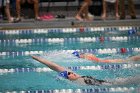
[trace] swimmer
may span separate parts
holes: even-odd
[[[116,62],[120,63],[123,62],[136,61],[140,61],[140,55],[132,56],[126,59],[103,59],[99,58],[92,54],[88,53],[79,53],[78,51],[74,51],[72,54],[77,57],[80,58],[81,58],[93,61],[98,62],[111,63],[118,63]]]
[[[71,81],[77,83],[75,84],[86,85],[91,85],[98,86],[103,85],[107,86],[114,85],[120,85],[127,84],[125,85],[129,84],[138,83],[139,85],[140,81],[140,77],[138,75],[137,77],[133,79],[133,77],[131,78],[120,78],[112,80],[103,80],[97,79],[93,77],[89,76],[82,76],[76,73],[74,73],[74,72],[59,65],[53,62],[47,60],[43,58],[36,56],[32,56],[32,58],[39,62],[44,64],[50,68],[51,69],[59,73],[59,77],[60,76]]]

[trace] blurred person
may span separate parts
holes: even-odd
[[[0,0],[0,19],[4,18],[3,17],[3,2],[4,1]]]
[[[84,2],[82,4],[80,9],[76,15],[75,18],[80,21],[87,20],[85,21],[93,20],[90,18],[89,9],[90,4],[91,6],[92,0],[84,0]]]
[[[5,13],[9,23],[13,23],[14,22],[14,18],[11,16],[10,9],[10,0],[4,0],[3,3],[4,3],[4,7]]]
[[[107,3],[114,3],[115,5],[115,15],[116,19],[119,19],[120,15],[119,17],[118,6],[118,0],[103,0],[103,13],[101,17],[103,18],[101,19],[106,19],[107,17]]]
[[[131,19],[136,19],[136,15],[135,6],[133,0],[119,0],[120,12],[120,19],[125,19],[126,15],[125,14],[125,1],[129,2],[128,3],[128,10],[129,14],[131,17]]]
[[[21,21],[21,14],[20,16],[21,10],[21,4],[25,4],[23,3],[28,2],[30,4],[34,4],[34,10],[35,16],[35,20],[40,20],[39,13],[38,14],[39,10],[39,1],[37,0],[16,0],[16,7],[17,17],[16,21]]]

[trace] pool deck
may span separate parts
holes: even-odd
[[[33,19],[25,19],[21,21],[23,22],[15,23],[10,23],[4,22],[0,22],[0,28],[1,30],[6,29],[23,29],[38,28],[58,28],[65,27],[63,28],[68,27],[80,27],[82,26],[87,27],[91,27],[106,26],[140,26],[140,16],[137,16],[137,19],[133,19],[133,20],[129,18],[129,17],[124,20],[116,20],[113,18],[109,18],[106,20],[101,20],[101,18],[97,17],[94,18],[94,21],[88,21],[90,22],[83,21],[79,21],[77,20],[73,17],[67,17],[64,19],[56,19],[56,18],[52,20],[42,21],[36,21]]]

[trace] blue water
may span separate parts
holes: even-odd
[[[117,65],[114,63],[98,63],[82,59],[77,58],[72,55],[68,53],[61,52],[55,51],[58,50],[65,50],[86,49],[93,49],[114,48],[129,48],[140,47],[139,39],[133,39],[135,40],[123,41],[115,41],[95,42],[75,42],[55,43],[41,43],[21,44],[4,44],[0,43],[0,52],[15,51],[46,51],[45,55],[44,53],[39,56],[43,57],[60,65],[67,67],[72,66],[70,67],[81,66],[98,66],[96,65],[104,66],[109,64],[113,65],[113,64]],[[73,89],[98,88],[107,87],[105,86],[83,86],[75,84],[69,81],[62,78],[58,79],[58,75],[56,72],[52,71],[53,72],[21,72],[13,73],[1,74],[0,77],[0,92],[11,91],[20,91],[25,90],[23,91],[34,90],[45,90],[64,89]],[[79,33],[63,34],[53,33],[47,34],[21,35],[12,35],[0,36],[1,40],[6,39],[18,39],[39,38],[52,38],[56,37],[60,38],[79,37],[97,37],[102,36],[106,37],[111,36],[128,36],[128,34],[123,32],[122,33],[111,33],[107,34],[102,32],[97,32],[95,33]],[[123,77],[123,78],[140,74],[140,68],[138,67],[132,67],[134,68],[124,69],[114,69],[94,70],[76,70],[75,72],[82,75],[88,75],[93,76],[99,79],[110,79],[108,78],[114,79],[118,77]],[[0,56],[0,69],[22,68],[33,68],[46,67],[46,66],[34,60],[29,56],[18,56],[14,57],[10,56]],[[122,53],[114,54],[100,54],[96,53],[96,56],[103,58],[126,58],[130,56],[139,54],[140,53],[131,52],[133,53],[120,54]],[[134,85],[135,84],[131,84],[129,85],[125,85],[121,87],[130,87],[139,88],[140,84]],[[139,64],[140,62],[134,63],[136,62],[132,63],[126,63],[129,64]],[[125,64],[123,63],[116,63],[119,64]]]

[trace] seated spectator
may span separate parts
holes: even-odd
[[[118,8],[118,0],[103,0],[103,10],[102,19],[106,19],[107,17],[107,5],[105,5],[109,2],[110,3],[115,3],[115,15],[116,19],[119,19],[120,15],[119,17]]]
[[[136,13],[134,4],[133,0],[127,0],[126,1],[128,1],[128,9],[130,10],[128,10],[131,17],[131,19],[136,19]],[[121,1],[119,2],[120,8],[120,19],[125,19],[125,15],[126,17],[125,13],[125,0],[119,0]]]
[[[14,21],[14,19],[11,15],[10,10],[10,0],[4,0],[3,4],[4,2],[4,7],[5,13],[9,23],[15,22]]]
[[[34,4],[34,10],[35,16],[35,20],[40,20],[39,13],[38,14],[39,8],[39,1],[37,0],[16,0],[16,5],[17,17],[16,21],[19,22],[17,21],[21,21],[21,14],[20,16],[21,10],[21,4],[25,4],[23,3],[28,2],[30,4]]]
[[[3,10],[2,6],[3,6],[2,4],[2,0],[0,0],[0,19],[2,19],[3,14]]]
[[[89,12],[89,10],[88,12],[89,8],[88,10],[89,6],[92,2],[92,0],[84,0],[84,1],[80,9],[76,15],[75,18],[80,21],[83,21],[85,19],[86,20],[90,20],[90,17],[88,16]]]

